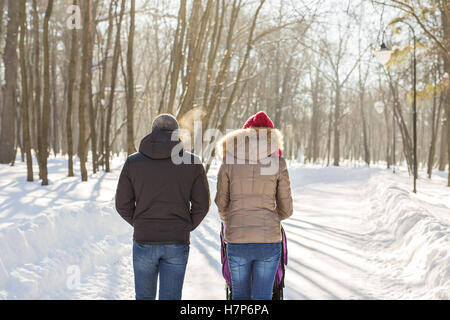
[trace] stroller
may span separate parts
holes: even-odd
[[[273,290],[272,300],[283,300],[283,293],[285,273],[285,267],[288,261],[287,240],[285,232],[281,226],[282,240],[282,253],[279,265],[276,274]],[[226,227],[223,223],[221,226],[220,241],[221,239],[221,253],[222,273],[226,283],[225,287],[226,291],[226,300],[232,300],[232,293],[231,278],[228,261],[227,254],[227,243],[225,240],[225,231]]]

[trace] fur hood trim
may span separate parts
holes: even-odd
[[[227,134],[219,141],[218,146],[219,155],[224,159],[228,155],[230,155],[237,159],[256,161],[267,158],[274,154],[276,154],[283,149],[283,136],[279,130],[270,128],[250,128],[246,129],[239,129]]]

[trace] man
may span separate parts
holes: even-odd
[[[210,205],[210,199],[209,188],[204,168],[198,157],[180,148],[181,141],[177,138],[179,125],[177,121],[172,115],[162,114],[155,119],[152,126],[152,133],[145,137],[142,141],[138,152],[128,157],[123,167],[118,184],[116,194],[116,208],[119,213],[128,223],[134,227],[133,244],[133,262],[135,281],[136,300],[154,300],[156,296],[157,279],[159,274],[160,283],[159,288],[159,300],[180,300],[189,251],[189,242],[190,232],[196,229],[208,212]],[[173,160],[176,156],[184,159],[183,163],[177,164]]]

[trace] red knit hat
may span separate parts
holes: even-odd
[[[254,128],[269,128],[274,129],[274,124],[270,118],[265,112],[261,111],[254,115],[249,118],[244,125],[243,129]],[[283,151],[279,150],[273,154],[273,156],[280,157],[282,156],[282,152]]]
[[[256,114],[252,116],[248,119],[244,125],[244,129],[251,128],[263,127],[266,128],[274,128],[274,125],[272,121],[266,113],[262,111],[261,111]]]

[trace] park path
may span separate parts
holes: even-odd
[[[374,260],[381,252],[368,249],[372,242],[373,226],[368,219],[372,204],[367,195],[369,182],[373,171],[363,169],[358,171],[336,170],[326,173],[322,169],[304,168],[291,171],[291,179],[294,202],[294,216],[283,222],[288,238],[289,259],[286,274],[285,299],[363,299],[382,298],[386,289],[381,285],[380,278],[386,277],[382,269]],[[217,209],[214,204],[203,224],[191,236],[191,248],[183,294],[183,299],[224,299],[224,283],[221,273],[219,238],[220,222],[218,216]],[[120,250],[126,255],[120,256],[109,265],[102,266],[87,278],[81,289],[77,291],[76,298],[85,298],[132,299],[134,295],[131,253],[131,244],[127,244],[129,250]],[[210,179],[211,195],[213,200],[215,195],[215,177],[211,174]]]

